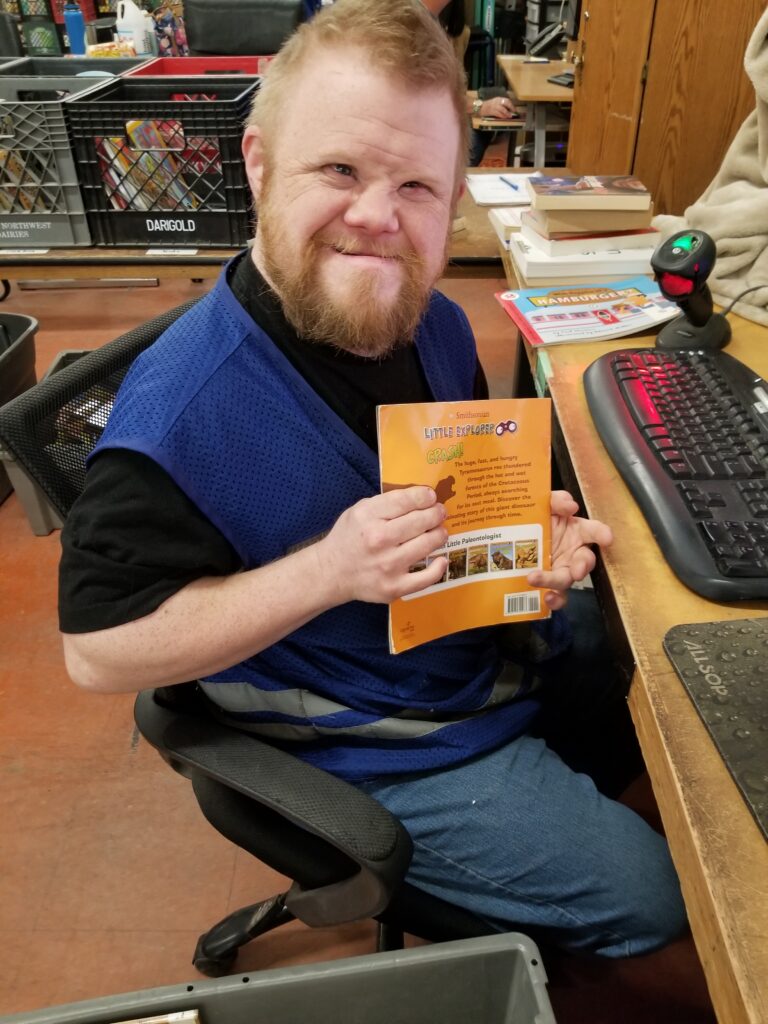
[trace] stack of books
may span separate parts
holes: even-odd
[[[615,281],[640,274],[651,274],[650,257],[661,239],[659,231],[650,225],[653,212],[650,193],[636,178],[625,176],[548,177],[539,175],[528,178],[526,183],[531,203],[530,209],[521,213],[519,230],[509,229],[508,248],[515,276],[522,287],[558,284],[584,284]]]

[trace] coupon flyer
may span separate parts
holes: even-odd
[[[445,575],[437,584],[389,604],[389,645],[393,655],[442,636],[465,629],[549,617],[549,609],[541,602],[542,591],[526,584],[526,576],[534,569],[549,568],[551,559],[550,502],[551,402],[547,399],[494,399],[482,401],[407,404],[378,406],[377,414],[382,491],[418,484],[431,486],[448,511],[445,526],[449,534],[446,544],[411,569],[415,572],[440,555],[448,557]]]

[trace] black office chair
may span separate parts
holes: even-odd
[[[184,0],[184,17],[187,40],[192,55],[274,55],[303,18],[303,0]]]
[[[379,922],[378,949],[401,949],[404,931],[434,942],[483,935],[493,931],[486,922],[403,881],[412,854],[411,840],[401,823],[372,798],[348,784],[251,735],[223,725],[209,713],[210,704],[195,683],[142,692],[136,700],[135,717],[140,732],[172,767],[190,779],[204,815],[224,836],[293,881],[288,891],[229,915],[199,938],[193,962],[202,973],[213,976],[229,973],[240,945],[296,917],[310,926],[322,927],[372,917]],[[103,429],[119,385],[132,361],[194,302],[189,302],[139,327],[61,369],[0,409],[0,441],[43,491],[63,520],[85,484],[85,459]]]
[[[471,27],[469,42],[464,58],[465,69],[475,88],[488,87],[493,86],[495,81],[495,44],[494,39],[488,31],[479,26]],[[475,58],[479,54],[478,67],[478,77],[474,79]]]

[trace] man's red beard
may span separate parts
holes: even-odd
[[[433,281],[427,279],[424,263],[414,251],[392,253],[389,249],[368,244],[363,247],[352,238],[330,239],[321,233],[312,237],[293,263],[280,225],[280,214],[272,208],[269,189],[265,181],[259,208],[258,230],[264,270],[280,298],[286,318],[302,338],[332,344],[346,351],[370,357],[383,357],[401,345],[410,343],[427,305]],[[363,252],[399,260],[402,280],[396,299],[383,306],[377,299],[377,283],[373,274],[363,271],[354,295],[347,302],[328,294],[321,278],[321,258],[329,246],[343,252]],[[289,254],[284,263],[281,254]]]

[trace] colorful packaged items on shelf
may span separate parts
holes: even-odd
[[[155,30],[158,41],[159,56],[174,56],[181,57],[189,55],[189,51],[183,19],[175,14],[169,5],[161,4],[154,12]]]

